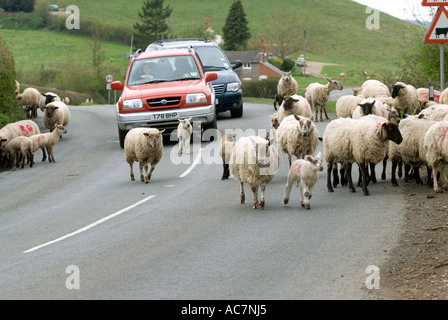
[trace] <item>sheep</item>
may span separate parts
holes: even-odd
[[[40,147],[43,153],[42,161],[46,161],[46,152],[47,150],[49,162],[55,163],[56,161],[53,154],[53,149],[54,145],[58,142],[61,136],[67,132],[66,128],[63,125],[57,124],[52,132],[49,133],[37,134],[30,137],[33,145],[33,153],[37,151]]]
[[[40,133],[40,130],[36,122],[32,120],[23,120],[12,123],[6,125],[0,129],[0,142],[1,140],[0,149],[0,155],[1,163],[3,163],[4,157],[8,156],[2,152],[1,152],[12,139],[19,136],[26,136],[28,137],[32,135]]]
[[[276,140],[276,130],[278,129],[279,125],[278,116],[278,112],[270,116],[271,130],[271,131],[274,137],[275,142]]]
[[[282,122],[285,117],[296,114],[297,115],[306,117],[311,118],[312,112],[309,102],[303,97],[298,95],[293,95],[291,96],[285,96],[283,101],[278,110],[277,115],[278,120],[279,124]]]
[[[309,118],[296,115],[292,115],[287,117],[281,122],[279,127],[277,130],[277,142],[280,150],[284,153],[288,155],[289,166],[291,167],[291,156],[293,155],[302,160],[306,155],[312,155],[315,153],[319,140],[319,133],[317,128],[313,122]]]
[[[58,101],[62,101],[60,97],[56,94],[52,92],[47,92],[42,95],[46,98],[40,100],[39,107],[42,112],[44,111],[43,108],[44,106],[51,102]]]
[[[429,166],[432,170],[433,186],[434,191],[438,193],[443,192],[443,189],[439,188],[437,178],[440,173],[442,181],[442,188],[448,188],[448,181],[447,176],[445,171],[445,167],[448,162],[448,121],[440,121],[435,124],[429,128],[425,135],[424,140],[424,147],[426,151],[426,159]]]
[[[319,112],[318,108],[320,107],[320,121],[322,121],[322,111],[324,111],[327,121],[329,118],[326,109],[326,105],[329,99],[329,96],[332,90],[342,90],[343,86],[336,81],[329,78],[327,78],[328,83],[325,85],[318,83],[311,83],[306,89],[306,93],[305,97],[307,101],[311,104],[311,106],[314,111],[314,118],[313,116],[314,121],[318,121],[318,112]]]
[[[327,163],[327,187],[329,192],[335,192],[331,183],[331,174],[334,163],[344,163],[345,165],[349,191],[355,192],[351,176],[351,169],[352,163],[356,162],[361,171],[362,181],[362,189],[365,196],[371,195],[367,188],[369,181],[366,168],[366,164],[370,163],[375,164],[383,160],[390,140],[398,144],[403,140],[396,122],[391,122],[381,117],[373,115],[368,115],[359,119],[343,118],[339,118],[332,121],[328,124],[324,133],[323,141],[324,145],[324,158]]]
[[[66,104],[68,105],[70,102],[70,98],[69,97],[65,97],[60,101],[62,101]]]
[[[297,94],[299,87],[297,82],[295,78],[292,76],[290,71],[288,72],[284,72],[283,71],[282,76],[279,80],[277,87],[277,94],[284,97],[286,96],[290,96],[296,94]],[[276,98],[274,102],[274,107],[277,111],[277,105],[279,101],[278,100],[279,96],[276,96]]]
[[[5,154],[9,155],[9,167],[12,168],[15,161],[17,168],[24,168],[26,159],[30,163],[30,167],[32,167],[34,162],[33,161],[33,157],[32,142],[30,138],[26,136],[18,136],[9,141],[9,142],[4,148],[3,150]],[[20,165],[20,156],[22,160],[21,167]]]
[[[355,108],[352,114],[352,119],[358,119],[363,116],[373,114],[380,116],[388,120],[391,120],[396,117],[399,117],[399,114],[395,107],[389,108],[387,104],[382,103],[379,99],[370,98],[362,100],[359,104],[357,108]]]
[[[155,167],[163,156],[163,137],[162,135],[165,129],[160,131],[154,128],[133,128],[126,135],[124,143],[124,149],[125,159],[128,163],[130,167],[130,173],[131,181],[135,181],[133,169],[133,162],[139,162],[140,176],[140,180],[148,184],[150,180]],[[148,174],[148,164],[151,164],[151,168]],[[143,175],[143,168],[144,168],[146,175]]]
[[[448,113],[448,105],[444,104],[435,104],[423,110],[418,114],[426,119],[437,121],[442,121]]]
[[[37,110],[39,107],[43,113],[43,107],[50,102],[60,100],[60,98],[55,94],[51,92],[48,92],[42,95],[37,89],[33,88],[26,88],[22,93],[16,95],[18,100],[21,100],[23,108],[24,108],[27,114],[28,118],[33,118],[37,117]]]
[[[219,154],[221,157],[223,165],[223,174],[221,180],[225,180],[229,178],[230,174],[229,167],[229,163],[232,151],[234,146],[236,142],[234,140],[236,136],[236,134],[235,133],[225,132],[226,133],[221,133],[221,142],[219,152]]]
[[[395,108],[400,112],[406,113],[413,114],[417,111],[419,107],[418,94],[416,88],[411,85],[400,82],[396,82],[392,89],[392,96],[395,100]]]
[[[47,128],[51,131],[53,131],[57,124],[62,124],[65,128],[71,120],[71,114],[69,109],[67,105],[61,101],[55,101],[50,103],[43,107],[44,112],[43,117],[43,122],[46,128]]]
[[[15,92],[17,98],[20,92],[20,84],[16,79],[15,81],[15,89],[16,87]]]
[[[352,117],[353,112],[357,107],[359,103],[365,99],[364,96],[346,95],[339,97],[336,103],[336,114],[338,118]]]
[[[288,204],[289,200],[290,193],[294,182],[296,182],[299,188],[300,200],[301,206],[306,208],[308,211],[310,208],[310,200],[312,197],[313,190],[316,183],[318,179],[318,171],[323,171],[323,167],[322,163],[321,152],[320,152],[315,156],[309,156],[305,159],[299,159],[293,162],[289,171],[287,179],[287,183],[285,188],[284,205]]]
[[[444,89],[440,95],[438,103],[443,104],[448,104],[448,88],[447,88],[445,89]]]
[[[378,97],[391,97],[391,94],[388,87],[383,83],[382,82],[377,80],[372,79],[364,82],[359,93],[359,94],[368,98],[369,97],[377,98]]]
[[[414,176],[418,184],[423,184],[419,174],[419,167],[425,165],[426,165],[426,151],[424,147],[424,137],[429,128],[437,122],[417,117],[418,116],[410,116],[399,121],[399,129],[402,135],[403,139],[402,143],[398,145],[393,143],[390,144],[388,153],[389,159],[392,163],[391,180],[393,186],[398,186],[396,175],[396,169],[398,164],[402,162],[407,166],[412,166],[414,169]],[[405,180],[406,182],[410,179],[407,168],[405,171]],[[430,179],[428,179],[428,185],[432,185]],[[431,176],[429,171],[428,178]]]
[[[178,118],[179,122],[177,130],[177,135],[179,143],[179,149],[178,153],[179,155],[184,154],[190,155],[190,141],[193,129],[192,130],[192,126],[190,122],[191,121],[191,117],[187,119],[179,119]]]
[[[240,183],[240,203],[244,204],[245,200],[244,183],[249,183],[253,194],[253,209],[264,209],[265,203],[265,193],[266,185],[272,181],[279,166],[279,157],[277,151],[267,138],[268,136],[264,138],[257,136],[249,136],[240,138],[236,143],[233,149],[229,165],[231,176]],[[258,202],[258,188],[261,187],[261,198]]]

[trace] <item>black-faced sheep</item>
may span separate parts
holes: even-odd
[[[425,135],[424,140],[424,147],[426,151],[426,159],[428,164],[432,169],[432,174],[434,187],[434,191],[438,193],[444,191],[439,187],[437,179],[439,174],[440,174],[442,181],[442,188],[448,188],[448,180],[446,174],[445,168],[448,162],[448,121],[440,121],[435,124],[429,128]]]
[[[339,97],[336,103],[336,116],[339,118],[352,117],[353,112],[357,108],[359,103],[360,103],[365,99],[364,96],[346,95]]]
[[[313,155],[317,148],[319,141],[319,133],[317,128],[310,118],[292,115],[284,119],[277,130],[277,142],[280,150],[284,153],[288,155],[289,166],[291,166],[292,161],[291,157],[294,155],[297,159],[302,159],[307,155]]]
[[[416,89],[414,86],[400,82],[396,82],[392,89],[392,96],[395,100],[395,108],[400,112],[411,114],[414,114],[419,108],[420,104],[418,98],[418,94]]]
[[[50,103],[43,107],[44,112],[43,117],[43,122],[46,128],[47,128],[51,131],[53,131],[57,124],[62,124],[65,128],[71,120],[71,114],[69,109],[67,105],[61,101],[55,101]]]
[[[288,204],[290,194],[294,181],[299,188],[300,200],[301,206],[309,210],[310,208],[310,199],[311,199],[314,187],[318,179],[318,171],[323,171],[322,159],[321,158],[321,154],[320,152],[315,156],[309,156],[305,159],[299,159],[293,162],[290,168],[287,179],[287,183],[285,188],[284,205]]]
[[[240,184],[240,202],[242,205],[245,201],[244,182],[250,185],[253,195],[253,209],[264,209],[265,203],[265,193],[266,185],[272,181],[279,165],[279,159],[278,154],[274,147],[267,139],[256,136],[241,137],[234,146],[229,166],[232,175]],[[261,187],[261,198],[258,202],[258,188]]]
[[[326,128],[323,139],[324,147],[324,158],[327,163],[327,187],[329,192],[335,192],[331,183],[331,176],[334,163],[345,163],[349,190],[354,193],[355,190],[351,176],[351,169],[352,163],[357,163],[361,171],[363,195],[370,195],[367,187],[370,179],[368,175],[366,165],[370,163],[376,164],[384,159],[386,153],[386,149],[390,140],[396,143],[401,143],[402,139],[397,123],[388,121],[384,118],[372,115],[368,115],[359,119],[343,118],[339,118],[330,122]]]
[[[225,180],[229,178],[230,174],[229,167],[230,158],[232,153],[233,148],[236,142],[234,140],[236,136],[236,134],[235,133],[225,132],[226,133],[221,133],[221,141],[220,145],[219,154],[222,160],[223,166],[223,174],[221,180]]]
[[[322,112],[324,112],[327,120],[329,119],[326,108],[327,101],[328,102],[331,91],[336,90],[342,90],[343,86],[338,83],[337,81],[327,78],[328,83],[325,85],[318,83],[311,83],[306,89],[306,93],[305,97],[307,101],[311,104],[311,106],[314,111],[314,121],[318,121],[318,112],[320,115],[320,121],[322,121]]]
[[[277,87],[277,95],[274,101],[274,107],[277,111],[277,105],[281,105],[281,97],[290,96],[296,94],[297,94],[299,87],[297,82],[293,76],[292,77],[291,72],[283,72],[282,76],[279,80]]]
[[[311,118],[312,114],[311,107],[309,103],[304,97],[297,95],[290,96],[285,96],[281,104],[277,113],[277,118],[280,125],[284,118],[290,115],[297,115],[305,117]]]
[[[179,122],[177,130],[177,135],[179,143],[179,149],[178,153],[179,155],[184,154],[189,155],[190,153],[190,144],[191,136],[193,131],[192,126],[190,122],[192,118],[187,118],[189,119],[179,119]]]
[[[37,109],[40,108],[43,112],[43,107],[47,104],[53,101],[57,101],[60,98],[56,94],[49,92],[42,95],[37,89],[33,88],[26,88],[21,94],[17,94],[17,99],[21,101],[22,105],[26,112],[29,118],[33,118],[37,117]]]
[[[162,157],[163,153],[163,137],[162,135],[165,130],[159,130],[152,128],[133,128],[127,134],[124,143],[124,151],[125,159],[128,163],[130,167],[130,173],[131,181],[135,181],[133,169],[133,162],[139,162],[140,175],[140,179],[142,182],[149,183],[153,172],[156,166]],[[148,164],[150,164],[151,168],[148,174]],[[144,168],[146,175],[142,173]]]

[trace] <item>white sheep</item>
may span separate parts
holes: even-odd
[[[178,118],[179,122],[177,130],[177,135],[179,143],[179,149],[178,154],[181,155],[181,154],[185,154],[189,155],[190,153],[190,143],[192,132],[193,131],[192,126],[190,122],[191,121],[191,117],[187,119],[179,119]]]
[[[70,102],[70,98],[69,97],[65,97],[60,101],[62,101],[66,104],[68,105]]]
[[[327,163],[327,187],[329,192],[335,192],[331,183],[331,175],[334,163],[344,163],[346,167],[346,173],[350,192],[355,192],[351,176],[351,169],[352,163],[357,163],[361,173],[363,194],[366,196],[370,194],[367,188],[370,179],[367,173],[366,165],[371,163],[376,164],[384,159],[388,146],[389,140],[399,144],[403,140],[396,122],[391,122],[381,117],[373,115],[368,115],[359,119],[343,118],[339,118],[332,121],[328,124],[325,130],[323,139],[324,147],[324,158]]]
[[[62,124],[65,128],[71,120],[71,114],[69,109],[67,105],[61,101],[55,101],[49,103],[43,107],[44,112],[43,115],[43,122],[46,128],[47,128],[51,131],[53,131],[57,124]]]
[[[448,113],[448,105],[446,104],[435,104],[423,110],[418,114],[426,119],[437,121],[442,121]]]
[[[295,94],[297,94],[299,87],[297,82],[295,78],[292,76],[290,71],[288,72],[284,72],[283,71],[282,76],[279,80],[277,87],[277,94],[276,98],[274,102],[274,108],[277,109],[277,103],[279,106],[282,102],[278,100],[279,96],[285,97],[286,96],[291,96]]]
[[[226,133],[221,133],[221,140],[220,145],[219,154],[222,160],[223,166],[223,174],[221,180],[225,180],[229,178],[230,174],[229,167],[230,158],[232,153],[233,148],[236,142],[234,140],[236,136],[236,134],[235,133],[225,132]]]
[[[440,104],[448,104],[448,88],[446,88],[441,92],[438,102]]]
[[[270,116],[271,131],[275,141],[276,141],[276,130],[278,129],[279,125],[278,116],[278,112]]]
[[[287,117],[281,122],[279,127],[277,130],[277,141],[279,148],[283,153],[288,155],[289,166],[291,166],[292,161],[291,156],[294,155],[298,159],[302,159],[307,155],[313,155],[315,152],[319,142],[319,133],[317,128],[313,122],[309,118],[296,115],[292,115]]]
[[[250,185],[253,195],[253,209],[264,209],[265,203],[265,193],[266,185],[272,181],[279,166],[279,160],[278,153],[268,139],[263,138],[256,136],[247,136],[239,139],[233,149],[229,165],[230,170],[232,177],[240,182],[240,202],[242,205],[245,201],[244,182]],[[258,202],[258,188],[261,187],[261,198]]]
[[[143,182],[148,183],[156,166],[159,162],[163,155],[163,137],[162,135],[165,129],[160,131],[154,128],[133,128],[126,135],[124,143],[124,149],[125,159],[128,163],[130,167],[130,173],[131,181],[135,181],[133,166],[134,161],[139,162],[140,176],[140,180]],[[152,165],[148,174],[148,164]],[[146,175],[143,175],[143,168],[145,171]]]
[[[17,168],[24,168],[26,159],[30,163],[30,167],[32,167],[34,163],[33,160],[33,156],[32,143],[30,138],[26,136],[18,136],[9,141],[9,142],[3,149],[4,153],[9,156],[9,167],[12,168],[15,161]],[[20,157],[22,162],[20,167]]]
[[[288,204],[291,190],[294,182],[295,182],[299,188],[300,200],[301,206],[309,210],[310,208],[310,200],[312,197],[313,190],[316,183],[318,179],[318,171],[323,171],[323,167],[322,163],[321,152],[320,152],[315,156],[309,156],[305,159],[299,159],[293,162],[289,171],[287,179],[287,183],[285,188],[284,205]]]
[[[43,153],[42,161],[46,161],[46,152],[48,153],[48,157],[50,164],[51,162],[55,163],[56,162],[54,158],[53,151],[54,146],[59,140],[62,135],[68,132],[65,127],[59,124],[57,124],[52,132],[49,133],[37,134],[30,137],[33,145],[33,153],[37,151],[40,147]]]
[[[393,107],[391,108],[386,104],[382,102],[377,98],[370,98],[362,100],[359,104],[357,108],[355,108],[352,114],[352,119],[358,119],[366,115],[372,114],[380,116],[388,120],[391,120],[396,117],[400,116],[397,110]]]
[[[448,121],[439,121],[429,128],[425,135],[424,140],[424,147],[426,151],[426,159],[428,164],[432,170],[432,175],[434,187],[434,191],[439,193],[444,190],[439,188],[437,179],[439,174],[440,174],[442,181],[442,188],[448,188],[448,181],[446,173],[445,168],[448,162]]]
[[[394,143],[390,143],[388,153],[389,159],[392,163],[391,180],[393,186],[399,186],[396,177],[396,171],[397,167],[401,162],[410,167],[414,167],[414,176],[418,184],[423,184],[419,174],[419,167],[426,165],[426,150],[424,147],[424,137],[429,128],[437,122],[428,120],[414,116],[409,116],[399,121],[399,129],[402,135],[403,139],[402,143],[398,145]],[[405,169],[405,179],[406,183],[410,179],[409,170]],[[430,179],[428,179],[428,185],[432,185]],[[430,178],[430,171],[427,177]]]
[[[16,122],[12,123],[6,125],[0,129],[0,155],[1,163],[7,162],[7,159],[4,159],[8,156],[2,151],[13,138],[20,136],[24,136],[28,137],[41,132],[36,122],[32,120],[21,120]]]
[[[33,88],[26,88],[22,93],[17,95],[17,100],[21,100],[22,106],[25,110],[27,114],[28,118],[33,118],[37,117],[37,110],[39,107],[42,99],[46,100],[45,99],[37,89]]]
[[[311,106],[314,111],[314,121],[318,121],[318,112],[320,112],[320,121],[322,121],[322,111],[324,111],[327,120],[329,119],[326,108],[327,101],[328,102],[331,91],[336,90],[342,90],[343,86],[336,81],[329,78],[327,78],[328,83],[325,85],[318,83],[311,83],[306,89],[306,93],[305,97],[307,101],[311,104]]]
[[[308,101],[303,97],[299,95],[294,95],[290,96],[285,96],[281,104],[277,113],[277,118],[280,125],[284,118],[290,115],[297,115],[305,117],[311,118],[312,114],[312,110],[310,105]]]
[[[346,95],[339,97],[336,102],[336,106],[335,108],[337,117],[339,118],[352,117],[353,111],[357,108],[359,103],[360,103],[365,99],[364,96]]]
[[[371,79],[364,82],[359,93],[359,94],[368,98],[369,97],[377,98],[380,97],[391,97],[391,94],[388,87],[382,82],[377,80]]]
[[[416,113],[420,105],[418,99],[418,94],[416,89],[414,86],[400,82],[396,82],[392,89],[392,96],[395,100],[395,108],[400,112],[412,114]]]

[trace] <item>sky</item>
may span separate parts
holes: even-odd
[[[422,6],[422,0],[352,0],[354,1],[372,8],[377,9],[381,11],[389,14],[398,18],[403,19],[415,20],[413,13],[417,15],[420,20],[431,21],[433,20],[429,15],[430,7]]]

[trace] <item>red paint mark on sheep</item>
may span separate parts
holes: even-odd
[[[302,164],[299,164],[295,166],[295,170],[296,174],[298,174],[299,175],[301,171]]]
[[[443,144],[445,139],[448,132],[448,127],[447,127],[444,133],[444,134],[441,139],[441,147]]]
[[[23,125],[19,125],[19,129],[20,128],[22,132],[25,136],[28,135],[28,131],[26,129]]]
[[[39,141],[41,141],[45,139],[45,136],[43,135],[39,135],[38,138]]]

